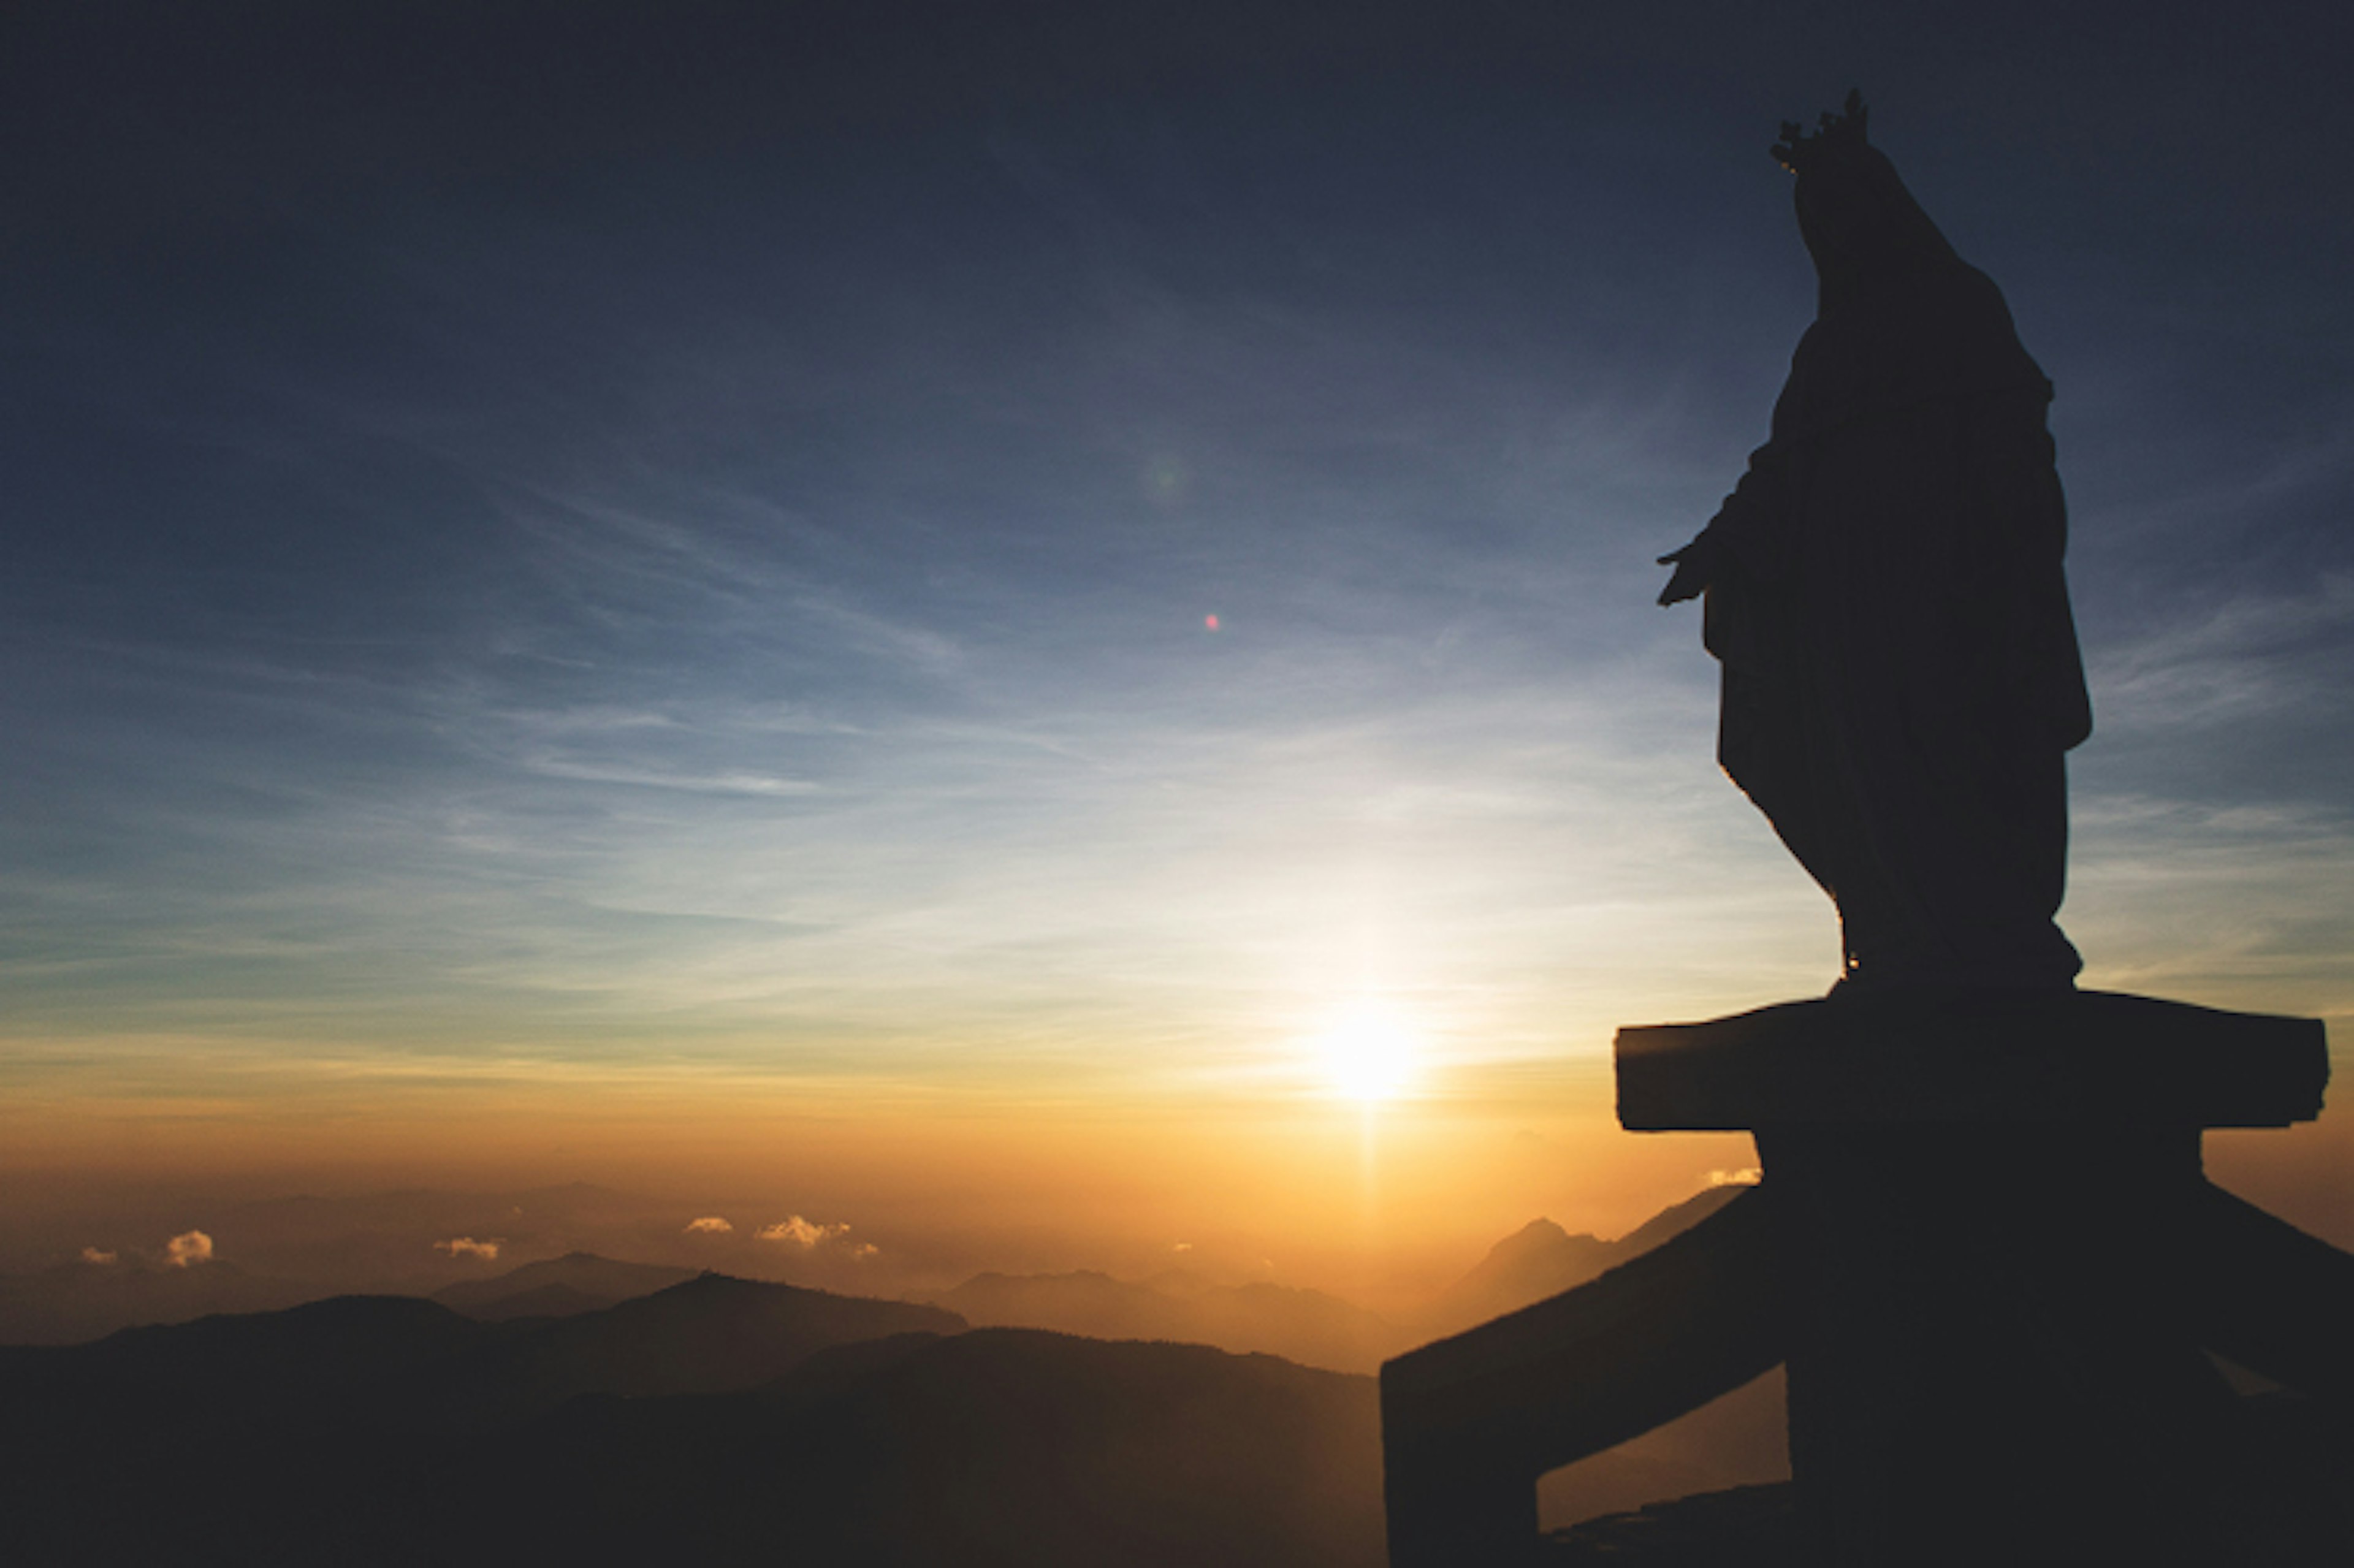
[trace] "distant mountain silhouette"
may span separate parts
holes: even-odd
[[[1372,1379],[1158,1338],[1295,1339],[1308,1354],[1372,1356],[1405,1336],[1380,1319],[1319,1293],[1175,1277],[1139,1285],[1094,1275],[979,1277],[950,1295],[983,1320],[1001,1312],[1080,1316],[1118,1343],[1028,1329],[973,1328],[942,1307],[867,1299],[705,1274],[584,1311],[580,1297],[651,1283],[668,1271],[588,1255],[548,1260],[448,1291],[480,1318],[416,1297],[345,1297],[281,1310],[128,1330],[90,1345],[0,1348],[0,1470],[11,1483],[0,1518],[0,1562],[407,1564],[625,1560],[901,1564],[1377,1565],[1383,1560],[1377,1398]],[[1763,1385],[1548,1482],[1552,1518],[1566,1518],[1755,1478],[1774,1390]],[[1618,1242],[1584,1245],[1542,1225],[1508,1241],[1451,1298],[1542,1290],[1552,1277],[1691,1223],[1723,1196],[1705,1193]]]
[[[504,1277],[488,1321],[416,1297],[345,1297],[276,1311],[127,1330],[91,1345],[0,1347],[0,1563],[407,1564],[656,1562],[1123,1568],[1379,1568],[1384,1554],[1377,1395],[1373,1379],[1195,1345],[1094,1340],[1027,1329],[971,1329],[940,1308],[853,1298],[705,1274],[613,1306],[557,1317],[503,1314],[529,1297],[584,1288],[531,1265]],[[1544,1480],[1546,1517],[1564,1521],[1782,1475],[1778,1372],[1682,1419]],[[1094,1275],[970,1281],[958,1295],[986,1311],[1057,1302],[1117,1315],[1226,1296],[1244,1312],[1316,1321],[1332,1298],[1178,1278],[1136,1286]],[[1613,1243],[1532,1225],[1499,1246],[1452,1298],[1531,1290],[1605,1252],[1626,1256],[1728,1200],[1707,1192]],[[1638,1551],[1646,1542],[1684,1550],[1682,1522],[1725,1512],[1716,1506],[1649,1512],[1555,1537],[1555,1550],[1664,1563],[1734,1560]],[[644,1279],[627,1264],[556,1258],[577,1279]],[[1770,1561],[1745,1524],[1719,1542],[1748,1563]]]
[[[526,1264],[489,1278],[463,1281],[432,1293],[431,1298],[476,1319],[493,1321],[531,1316],[570,1316],[608,1307],[693,1278],[698,1271],[677,1266],[621,1262],[578,1250],[557,1258]]]
[[[1611,1244],[1620,1255],[1611,1266],[1650,1250],[1710,1216],[1748,1190],[1748,1182],[1712,1186],[1664,1210]]]
[[[1137,1568],[1194,1568],[1200,1564],[1376,1568],[1384,1562],[1377,1410],[1372,1380],[1192,1346],[1099,1341],[1033,1330],[981,1330],[949,1339],[919,1335],[826,1353],[765,1390],[721,1398],[591,1403],[530,1428],[493,1486],[536,1504],[514,1513],[515,1534],[482,1542],[506,1554],[734,1562],[787,1560],[884,1565],[1000,1563],[1042,1568],[1118,1563]]]
[[[464,1315],[482,1322],[506,1322],[519,1319],[571,1317],[617,1305],[619,1298],[595,1295],[559,1282],[524,1290],[464,1310]]]
[[[1539,1218],[1495,1245],[1479,1264],[1430,1303],[1418,1319],[1436,1334],[1456,1331],[1585,1282],[1608,1268],[1615,1251],[1612,1244],[1590,1234],[1571,1234],[1551,1219]]]
[[[184,1324],[132,1328],[90,1345],[0,1351],[0,1388],[15,1393],[80,1395],[163,1405],[192,1404],[217,1412],[298,1404],[394,1385],[479,1343],[488,1330],[431,1302],[399,1297],[343,1297],[276,1312],[216,1316]]]
[[[1345,1371],[1373,1371],[1384,1359],[1416,1344],[1450,1334],[1571,1288],[1662,1243],[1713,1213],[1744,1189],[1732,1186],[1709,1189],[1652,1217],[1638,1229],[1614,1240],[1568,1233],[1550,1220],[1538,1219],[1496,1245],[1479,1265],[1445,1290],[1404,1327],[1329,1293],[1269,1285],[1219,1286],[1196,1275],[1175,1271],[1139,1283],[1088,1270],[1046,1275],[979,1274],[935,1299],[976,1325],[1031,1327],[1113,1340],[1153,1340],[1213,1345],[1234,1352],[1268,1352],[1300,1363]]]
[[[477,1322],[420,1298],[344,1298],[281,1312],[129,1331],[93,1346],[0,1350],[0,1457],[12,1494],[0,1517],[0,1559],[11,1562],[469,1563],[651,1560],[903,1563],[1378,1564],[1381,1548],[1376,1401],[1372,1381],[1191,1346],[1114,1344],[1026,1330],[895,1331],[908,1322],[959,1327],[938,1309],[705,1276],[619,1307],[557,1321]]]
[[[1539,1219],[1495,1245],[1480,1264],[1434,1299],[1416,1318],[1421,1340],[1442,1338],[1568,1290],[1658,1245],[1722,1208],[1745,1188],[1734,1185],[1710,1188],[1659,1213],[1628,1234],[1609,1242],[1587,1234],[1570,1234],[1550,1220]]]
[[[332,1400],[353,1413],[336,1425],[439,1429],[519,1420],[585,1393],[642,1396],[746,1390],[780,1375],[822,1349],[914,1331],[958,1332],[964,1320],[935,1308],[704,1275],[644,1298],[573,1318],[482,1324],[426,1299],[398,1297],[340,1297],[274,1313],[214,1317],[182,1325],[132,1329],[89,1346],[0,1350],[0,1393],[120,1401],[144,1410],[192,1402],[220,1416],[285,1416]]]
[[[515,1419],[584,1393],[642,1396],[727,1392],[749,1388],[780,1375],[820,1350],[908,1332],[955,1333],[966,1326],[963,1319],[934,1307],[850,1297],[706,1273],[671,1287],[599,1310],[549,1321],[514,1321],[468,1348],[412,1389],[410,1397],[430,1399],[436,1410],[478,1421]]]
[[[1092,1271],[1038,1276],[979,1275],[938,1299],[977,1325],[1038,1328],[1112,1340],[1152,1340],[1206,1344],[1238,1353],[1260,1352],[1332,1370],[1371,1372],[1387,1356],[1413,1342],[1414,1336],[1371,1312],[1324,1292],[1259,1283],[1233,1287],[1210,1285],[1186,1275],[1138,1284]]]
[[[130,1326],[185,1322],[216,1313],[280,1310],[319,1294],[292,1282],[258,1276],[219,1260],[178,1267],[127,1259],[111,1263],[72,1262],[37,1272],[0,1277],[0,1345],[61,1345],[90,1341]]]

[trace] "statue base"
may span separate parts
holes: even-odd
[[[2207,1183],[2198,1145],[2204,1127],[2278,1127],[2318,1114],[2328,1065],[2322,1025],[2094,991],[1798,1002],[1704,1022],[1622,1029],[1617,1043],[1621,1122],[1632,1130],[1752,1130],[1764,1182],[1681,1237],[1576,1290],[1390,1361],[1382,1377],[1394,1568],[1536,1561],[1534,1478],[1684,1413],[1787,1360],[1800,1543],[1808,1561],[1831,1568],[1943,1565],[2343,1562],[2352,1542],[2242,1431],[2240,1403],[2208,1352],[2320,1398],[2354,1398],[2354,1261]]]

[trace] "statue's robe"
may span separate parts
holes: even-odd
[[[2067,985],[2082,962],[2053,920],[2062,895],[2067,831],[2063,754],[2090,734],[2090,712],[2062,570],[2066,512],[2044,418],[2052,387],[2021,345],[1997,286],[1955,255],[1877,151],[1860,144],[1799,170],[1799,219],[1823,283],[1818,319],[1798,345],[1765,445],[1711,526],[1705,641],[1723,666],[1720,760],[1840,910],[1846,988]]]

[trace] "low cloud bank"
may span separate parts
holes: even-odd
[[[213,1239],[206,1233],[194,1229],[172,1237],[165,1245],[165,1258],[169,1266],[184,1268],[210,1261],[216,1253]]]
[[[432,1246],[454,1258],[464,1256],[490,1260],[498,1259],[505,1238],[477,1239],[470,1236],[461,1236],[435,1242]]]

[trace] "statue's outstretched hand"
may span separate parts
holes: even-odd
[[[1673,565],[1674,571],[1656,601],[1661,606],[1669,606],[1699,597],[1714,577],[1716,566],[1716,550],[1704,533],[1680,548],[1658,558],[1658,565]]]

